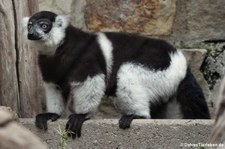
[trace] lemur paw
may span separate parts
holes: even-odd
[[[57,120],[57,119],[61,116],[55,113],[42,113],[37,115],[36,114],[36,118],[35,123],[36,127],[41,128],[39,129],[47,130],[48,126],[47,128],[47,121],[49,120],[53,121],[52,122]]]
[[[125,129],[130,128],[131,123],[134,118],[134,115],[124,115],[120,118],[119,122],[119,126],[121,129]]]
[[[87,114],[71,114],[69,117],[69,119],[66,125],[66,131],[68,132],[68,136],[73,138],[74,139],[77,137],[75,136],[80,137],[81,137],[81,132],[82,126],[85,120],[87,120],[86,115]]]
[[[135,114],[130,114],[128,115],[124,115],[120,118],[119,122],[119,126],[121,129],[125,129],[130,128],[131,123],[133,119],[138,119],[143,118],[145,117],[134,115]]]

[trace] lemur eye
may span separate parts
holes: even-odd
[[[30,30],[32,26],[32,22],[29,22],[27,28],[28,26],[28,30]]]
[[[28,24],[28,30],[30,30],[32,26],[31,24]]]
[[[46,30],[48,27],[48,25],[46,24],[41,24],[41,28]]]

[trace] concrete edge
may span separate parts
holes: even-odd
[[[83,148],[97,148],[95,149],[104,148],[122,148],[120,149],[129,148],[166,148],[168,149],[185,148],[189,147],[187,145],[193,144],[206,143],[211,132],[214,121],[212,120],[164,120],[143,120],[141,119],[133,121],[131,128],[126,130],[122,130],[118,128],[118,119],[102,119],[98,120],[89,120],[84,123],[82,131],[82,137],[73,140],[69,138],[67,144],[66,148],[78,149]],[[59,142],[60,136],[57,131],[59,129],[59,125],[62,129],[65,127],[67,120],[63,119],[55,122],[49,122],[49,128],[47,132],[43,131],[36,128],[34,124],[34,119],[20,119],[21,124],[27,128],[42,139],[47,144],[50,149],[62,148]]]

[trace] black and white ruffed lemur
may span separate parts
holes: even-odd
[[[133,119],[142,118],[149,119],[154,116],[151,112],[152,107],[160,103],[167,103],[170,97],[176,95],[184,119],[206,119],[210,118],[209,111],[202,91],[189,69],[185,58],[181,51],[178,50],[163,40],[158,39],[154,39],[127,33],[106,32],[88,33],[74,27],[69,23],[65,17],[46,11],[42,11],[35,14],[29,18],[27,17],[23,19],[27,38],[34,41],[43,46],[39,51],[39,66],[43,77],[46,95],[47,113],[41,113],[36,116],[36,126],[41,129],[47,129],[47,120],[57,120],[61,115],[68,103],[72,113],[66,125],[66,130],[70,131],[73,138],[81,136],[81,128],[84,121],[90,118],[93,113],[98,107],[102,98],[104,95],[115,96],[115,106],[119,108],[123,114],[119,122],[119,127],[123,129],[129,128]]]

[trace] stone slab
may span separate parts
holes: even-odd
[[[186,145],[191,144],[206,143],[211,131],[213,123],[213,120],[134,120],[132,124],[130,129],[124,130],[119,129],[118,124],[118,119],[102,119],[98,120],[89,120],[84,123],[82,133],[82,137],[74,140],[70,139],[67,143],[67,149],[85,149],[89,148],[96,149],[115,148],[120,149],[136,149],[134,148],[143,149],[165,149],[163,148],[170,149],[187,148]],[[34,119],[20,119],[21,123],[35,134],[41,138],[47,144],[50,149],[54,149],[61,148],[59,142],[60,136],[57,132],[59,127],[64,128],[67,120],[59,120],[53,123],[49,123],[49,130],[45,132],[35,128],[34,123]]]

